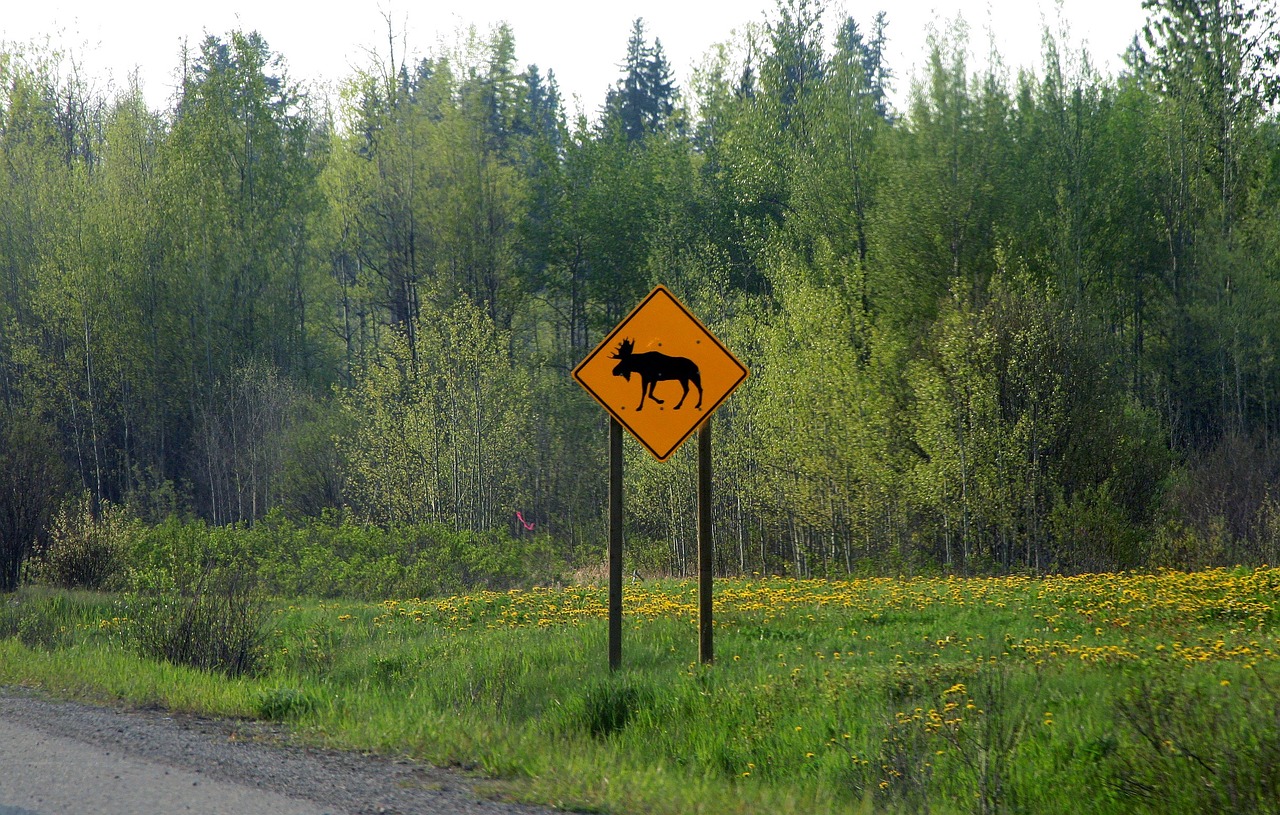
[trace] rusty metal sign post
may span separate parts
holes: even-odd
[[[698,430],[697,522],[699,607],[699,659],[709,665],[713,660],[712,580],[713,574],[712,523],[711,414],[748,377],[748,370],[664,287],[659,284],[573,371],[574,379],[611,414],[609,452],[609,663],[612,671],[621,666],[622,606],[622,516],[623,506],[622,431],[624,426],[657,461],[666,461],[694,431]]]

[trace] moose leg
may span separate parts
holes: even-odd
[[[688,395],[689,389],[689,382],[686,378],[679,381],[683,388],[683,393],[679,402],[673,408],[677,410],[680,409]]]
[[[699,392],[698,401],[695,409],[702,409],[703,391],[700,379],[700,374],[696,372],[691,379],[696,386]],[[687,384],[686,386],[686,392],[687,390]]]
[[[659,404],[663,404],[664,400],[658,398],[653,394],[658,380],[656,379],[651,379],[648,384],[648,397]]]

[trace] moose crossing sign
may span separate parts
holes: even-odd
[[[707,417],[725,400],[748,375],[747,369],[664,287],[659,285],[573,370],[573,377],[659,461],[666,461]]]

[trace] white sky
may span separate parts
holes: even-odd
[[[100,90],[112,80],[118,88],[136,66],[151,108],[165,107],[173,91],[182,40],[196,47],[205,33],[223,35],[236,28],[259,31],[274,51],[283,55],[294,81],[339,81],[370,61],[370,51],[387,52],[387,15],[404,35],[411,55],[424,56],[456,41],[458,32],[473,24],[483,33],[503,19],[514,29],[519,68],[535,62],[544,74],[554,69],[569,113],[576,111],[575,95],[588,115],[596,113],[609,86],[616,81],[633,19],[644,17],[648,37],[660,39],[681,87],[687,89],[690,73],[712,44],[728,40],[734,30],[773,15],[776,0],[468,0],[429,0],[413,3],[396,0],[348,0],[340,4],[278,0],[191,2],[111,2],[104,0],[5,0],[0,17],[0,39],[11,45],[46,41],[72,52],[84,69],[100,79]],[[865,33],[878,9],[888,12],[889,64],[895,75],[895,100],[904,100],[911,76],[924,61],[927,25],[962,14],[971,28],[971,49],[985,54],[989,26],[1007,66],[1038,66],[1043,21],[1057,19],[1054,0],[844,0]],[[1069,23],[1072,42],[1086,43],[1096,65],[1106,74],[1118,71],[1120,55],[1145,20],[1140,0],[1062,0],[1062,15]],[[834,1],[823,19],[829,36],[843,15]]]

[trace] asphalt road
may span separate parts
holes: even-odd
[[[311,748],[300,744],[285,729],[257,722],[214,720],[170,714],[159,710],[128,710],[49,700],[26,690],[0,687],[0,815],[326,815],[547,815],[548,810],[481,799],[476,793],[476,781],[468,776],[399,759]]]

